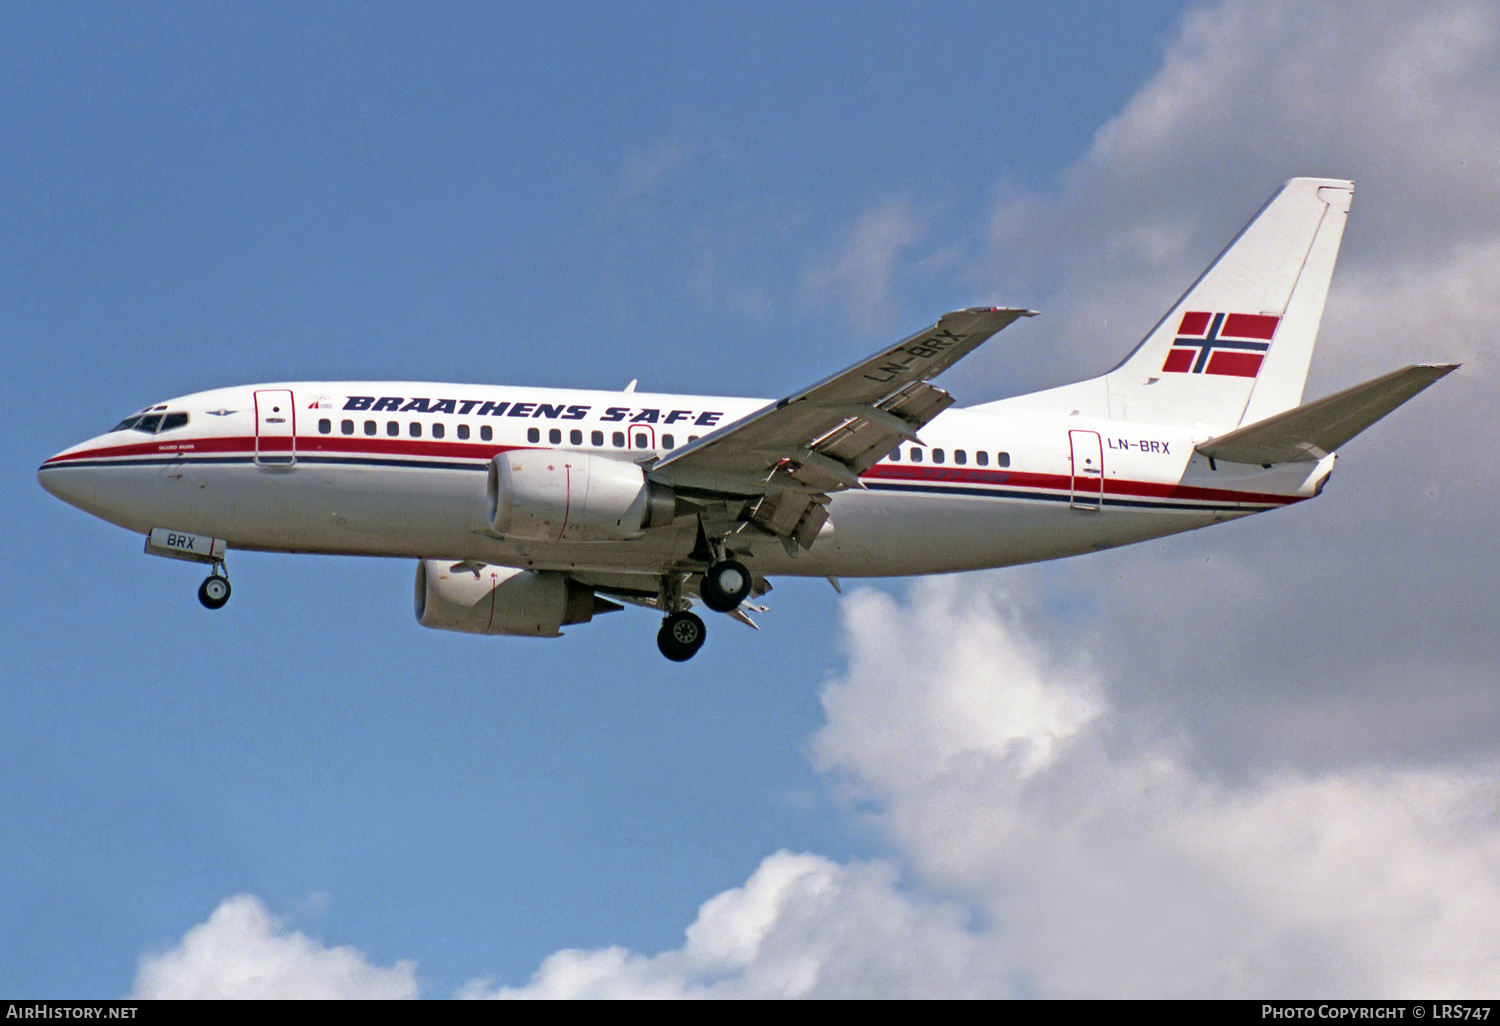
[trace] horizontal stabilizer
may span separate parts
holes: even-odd
[[[1195,447],[1198,452],[1211,458],[1245,464],[1316,462],[1456,368],[1456,364],[1443,365],[1413,365],[1216,437]]]

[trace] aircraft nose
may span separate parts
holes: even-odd
[[[73,506],[86,509],[94,503],[95,495],[94,476],[89,468],[76,465],[75,461],[68,459],[73,450],[66,450],[45,461],[37,471],[38,484],[52,495]]]

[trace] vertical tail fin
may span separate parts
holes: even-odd
[[[1352,181],[1296,177],[1288,181],[1120,366],[1105,376],[1111,418],[1199,425],[1219,432],[1299,405],[1353,191]]]

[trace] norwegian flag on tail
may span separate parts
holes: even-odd
[[[1280,319],[1276,316],[1258,314],[1187,312],[1183,316],[1179,329],[1162,369],[1166,372],[1221,375],[1253,378],[1257,376]]]

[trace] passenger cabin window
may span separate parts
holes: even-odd
[[[540,441],[540,428],[532,427],[527,430],[527,438],[528,442],[536,443]]]
[[[550,444],[556,445],[562,443],[562,433],[560,429],[553,428],[549,430],[548,439]]]
[[[457,428],[457,437],[461,440],[468,440],[470,436],[470,427],[466,424],[460,424]]]
[[[412,421],[409,425],[409,433],[411,437],[421,437],[422,433],[422,425],[418,422]]]
[[[913,447],[910,452],[910,458],[912,462],[919,463],[923,461],[923,455],[921,449]]]
[[[487,425],[482,425],[480,431],[480,436],[482,441],[491,441],[493,438],[493,431],[491,426]]]
[[[624,432],[612,432],[612,443],[615,448],[624,448],[626,445],[626,437]]]
[[[945,451],[941,448],[936,448],[932,450],[932,462],[936,464],[941,464],[945,462]]]
[[[988,453],[984,451],[978,451],[975,455],[976,463],[980,466],[987,466],[989,461],[988,458]]]
[[[590,440],[592,445],[596,447],[603,447],[605,442],[603,431],[596,430],[591,432]]]
[[[671,449],[675,447],[675,439],[673,434],[666,434],[662,436],[662,444],[664,448]]]
[[[1008,452],[999,452],[997,455],[997,465],[1003,468],[1008,468],[1010,465],[1010,456]]]
[[[400,427],[398,422],[394,421],[389,421],[387,425],[387,434],[391,437],[398,437],[400,433]]]
[[[650,446],[647,433],[637,433],[635,436],[635,449],[648,449]]]
[[[318,422],[318,430],[320,434],[330,434],[332,429],[331,419],[325,418],[320,418]]]
[[[345,435],[352,435],[355,431],[355,426],[353,420],[346,419],[341,422],[341,433]]]
[[[375,421],[371,420],[364,421],[364,434],[368,436],[374,436],[377,432],[377,425]]]
[[[444,438],[446,432],[445,425],[440,422],[434,424],[432,427],[432,436],[439,439]]]
[[[967,454],[965,450],[960,449],[954,451],[954,463],[960,465],[965,465],[967,462]]]
[[[570,430],[570,436],[569,440],[571,445],[578,446],[583,444],[583,431],[576,429]]]

